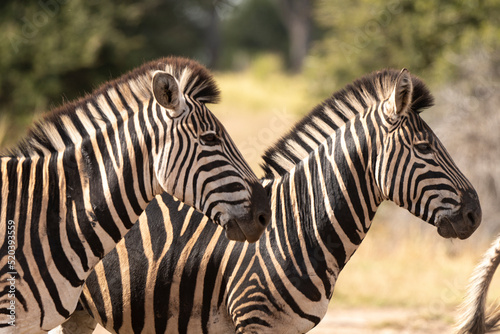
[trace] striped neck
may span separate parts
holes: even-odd
[[[110,142],[121,138],[127,140],[123,130],[138,124],[139,112],[132,117],[103,127],[99,135],[85,137],[69,146],[63,151],[47,152],[43,155],[36,155],[25,157],[1,157],[2,184],[1,203],[1,217],[4,221],[13,220],[17,223],[18,240],[28,236],[31,230],[48,231],[40,234],[40,243],[50,245],[51,253],[57,253],[59,258],[65,257],[66,250],[73,249],[76,254],[68,258],[80,258],[75,267],[81,272],[76,276],[80,277],[97,263],[129,230],[154,196],[152,170],[147,157],[142,156],[141,147],[132,147]],[[23,214],[18,206],[25,206],[34,210],[39,210],[37,214]],[[60,239],[67,230],[69,240]],[[135,141],[147,142],[152,140],[145,137]],[[66,267],[65,260],[61,264],[61,268]],[[69,259],[66,266],[71,269]],[[58,250],[57,243],[63,248]]]
[[[377,150],[377,132],[366,126],[366,118],[359,115],[340,128],[322,144],[281,178],[264,181],[271,193],[271,204],[274,215],[273,224],[284,224],[270,233],[287,232],[287,238],[277,235],[275,240],[287,240],[290,245],[301,245],[290,250],[294,254],[300,275],[318,275],[323,280],[327,296],[331,296],[336,277],[359,246],[371,226],[371,222],[382,199],[374,178],[373,152]],[[369,129],[366,133],[363,129]],[[311,258],[315,259],[313,264]]]
[[[151,164],[141,145],[152,145],[149,131],[145,131],[151,112],[150,72],[146,71],[140,75],[135,74],[106,85],[95,93],[51,113],[32,128],[26,138],[12,151],[1,158],[2,191],[0,200],[2,221],[14,220],[17,225],[19,245],[30,241],[30,231],[39,231],[40,252],[59,259],[53,262],[67,279],[75,285],[85,278],[86,274],[106,253],[110,251],[132,226],[154,195],[153,173]],[[22,214],[20,207],[29,207],[32,213]],[[66,254],[71,249],[75,254]]]

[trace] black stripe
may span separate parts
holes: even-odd
[[[120,161],[119,157],[121,152],[118,151],[117,139],[115,137],[117,135],[106,114],[101,108],[94,98],[92,102],[93,107],[97,110],[100,116],[106,123],[106,127],[102,134],[106,133],[111,147],[112,153],[116,162],[119,167]],[[119,132],[123,134],[122,127],[123,129],[123,119],[119,113],[116,117],[116,126]],[[123,140],[122,143],[126,143]],[[120,135],[118,132],[118,136]]]
[[[144,169],[144,157],[140,147],[138,144],[138,132],[140,131],[143,135],[144,139],[145,149],[148,152],[149,166],[153,166],[152,149],[152,140],[147,129],[147,128],[143,113],[138,113],[139,129],[136,129],[134,122],[129,122],[129,130],[134,151],[137,177],[142,198],[146,201],[149,199],[144,182],[144,175],[147,173]],[[152,110],[153,100],[150,98],[147,109],[148,117],[152,115]],[[149,174],[153,171],[148,171]],[[152,175],[149,175],[152,178]]]
[[[128,232],[125,238],[125,245],[128,251],[127,252],[129,264],[135,264],[129,267],[130,289],[131,294],[130,297],[134,302],[130,305],[132,317],[131,322],[134,333],[140,333],[144,327],[145,312],[144,307],[145,298],[144,293],[146,284],[148,268],[149,267],[148,260],[144,253],[144,249],[142,241],[141,231],[138,227],[135,232],[135,237],[132,241]]]
[[[133,178],[134,180],[134,175],[131,164],[131,158],[126,148],[123,153],[122,179],[124,180],[125,194],[129,204],[135,215],[139,216],[145,209],[139,204],[137,196],[140,195],[135,192]],[[136,176],[138,184],[143,183],[141,179],[141,174],[137,173]],[[127,223],[129,220],[127,218]],[[139,167],[142,169],[142,166]],[[128,226],[132,227],[127,224]]]
[[[47,214],[46,218],[47,224],[47,228],[46,232],[47,236],[47,240],[50,240],[49,244],[50,248],[50,256],[53,260],[60,274],[70,283],[72,287],[78,287],[82,285],[84,281],[80,279],[76,273],[72,263],[68,258],[61,242],[60,218],[60,198],[59,179],[57,162],[58,160],[58,154],[52,154],[50,157],[48,171],[48,183],[50,196],[47,199]]]
[[[308,189],[310,185],[305,175],[305,168],[297,168],[294,174],[294,178],[292,181],[295,185],[296,190],[295,195],[297,203],[300,203],[298,209],[298,216],[294,220],[298,218],[300,222],[299,227],[302,230],[313,231],[313,223],[311,214],[311,210],[313,209]],[[297,234],[297,243],[291,243],[297,247],[291,250],[292,255],[298,264],[301,271],[301,275],[297,275],[290,280],[297,289],[304,292],[306,297],[313,301],[319,301],[321,298],[321,294],[313,283],[308,275],[306,263],[300,246],[300,242]],[[318,269],[325,261],[316,261],[313,244],[318,244],[313,234],[309,233],[305,233],[302,240],[306,245],[306,251],[309,258],[314,269]],[[289,222],[287,216],[287,225],[294,228],[295,232],[299,232],[294,221]],[[285,206],[291,210],[292,206],[292,202],[287,202]],[[286,262],[282,265],[286,271]],[[300,167],[305,167],[301,163]],[[321,197],[315,200],[321,200]]]
[[[186,171],[190,171],[190,174],[192,171],[194,162],[196,158],[196,154],[191,154],[191,157],[189,161],[185,167],[184,167]],[[183,193],[186,193],[189,178],[187,175],[184,177],[184,181],[182,187]],[[192,152],[197,152],[198,150],[198,145],[200,145],[196,142],[194,142]]]
[[[306,313],[302,310],[288,290],[285,285],[281,279],[280,275],[276,272],[275,268],[272,264],[272,261],[264,261],[264,265],[265,264],[271,278],[273,278],[273,283],[276,288],[275,291],[279,293],[294,313],[301,317],[301,318],[306,319],[316,324],[322,319]],[[234,287],[230,287],[230,291],[234,291]]]
[[[66,231],[70,245],[79,258],[84,271],[89,271],[88,263],[88,259],[86,255],[85,249],[79,237],[76,227],[78,217],[73,217],[73,206],[77,200],[81,199],[81,191],[78,195],[74,192],[81,190],[80,177],[78,172],[77,163],[74,154],[74,149],[65,151],[63,161],[64,176],[66,180]]]
[[[347,176],[343,179],[349,192],[353,194],[350,197],[351,202],[356,215],[361,223],[364,221],[364,217],[369,215],[367,211],[366,213],[363,204],[367,205],[366,200],[369,196],[365,184],[361,181],[365,179],[366,167],[362,163],[358,152],[357,145],[352,132],[356,127],[346,126],[343,139],[342,139],[345,143],[351,161],[350,168],[346,168],[346,172],[341,174]],[[363,223],[363,233],[368,233],[368,228]],[[353,167],[357,175],[353,175],[351,171]],[[358,180],[359,185],[355,185]]]
[[[184,261],[184,269],[180,278],[179,293],[182,298],[180,298],[178,325],[178,329],[179,333],[187,333],[189,320],[191,316],[194,303],[194,296],[196,289],[197,277],[200,265],[199,265],[209,244],[211,235],[211,228],[205,225],[205,227],[197,239],[196,242],[191,251],[188,258]]]
[[[103,186],[104,186],[99,169],[97,160],[93,149],[90,142],[82,144],[82,153],[88,162],[87,164],[88,170],[90,194],[91,194],[91,203],[95,217],[92,217],[93,221],[93,225],[97,223],[101,225],[105,232],[109,234],[116,243],[121,239],[121,234],[106,204]],[[104,253],[99,256],[102,257]]]
[[[113,204],[120,219],[124,223],[125,228],[130,229],[134,223],[130,219],[127,213],[127,209],[124,203],[119,187],[119,178],[111,162],[111,157],[106,145],[103,133],[97,133],[95,137],[102,159],[102,163],[104,163],[104,169],[106,174],[107,182]],[[109,221],[115,225],[116,236],[110,234],[115,242],[118,242],[122,237],[117,226],[115,221]],[[103,207],[105,202],[103,203],[98,203]],[[97,219],[102,224],[102,219]],[[99,199],[104,200],[104,196]],[[104,183],[103,185],[103,194],[104,192]],[[121,177],[123,180],[123,175]],[[108,212],[110,211],[106,208]]]
[[[49,231],[41,229],[40,222],[40,217],[41,207],[35,206],[34,205],[32,213],[31,229],[30,233],[32,254],[37,254],[34,257],[36,263],[43,281],[54,303],[56,309],[59,314],[65,318],[69,317],[70,313],[67,309],[64,308],[61,302],[58,290],[54,281],[51,276],[44,258],[44,251],[39,237],[40,233],[49,233]],[[40,169],[40,175],[37,175],[35,187],[39,184],[39,186],[34,193],[42,195],[43,189],[42,179],[43,180],[42,172]],[[51,207],[47,207],[47,216],[42,218],[45,222],[51,214]],[[44,317],[42,310],[42,315],[40,318],[40,327],[43,323]],[[49,193],[55,188],[49,183],[50,188]],[[58,216],[56,221],[60,220]],[[50,178],[46,181],[50,181]],[[56,184],[58,188],[57,182]]]
[[[326,274],[329,270],[324,253],[314,235],[314,228],[313,224],[317,224],[319,231],[325,231],[325,233],[320,233],[327,241],[322,240],[326,248],[332,251],[345,262],[345,252],[336,232],[332,231],[333,227],[326,213],[326,209],[324,203],[325,194],[323,194],[319,181],[320,172],[315,158],[311,158],[308,163],[310,175],[312,176],[312,183],[310,187],[313,193],[314,203],[312,207],[316,221],[311,221],[309,225],[302,225],[302,232],[305,237],[309,259],[316,273],[321,280],[325,289],[325,295],[330,296],[333,291],[333,287]],[[333,240],[336,236],[338,240]],[[300,204],[301,209],[304,206]]]
[[[227,263],[225,270],[222,274],[223,276],[222,283],[218,292],[219,297],[217,303],[217,307],[219,310],[223,302],[227,302],[227,298],[226,291],[231,291],[231,289],[234,289],[234,286],[227,286],[228,281],[232,276],[235,280],[242,275],[240,273],[238,276],[236,264],[240,256],[243,248],[244,243],[235,243],[233,248],[228,258]],[[243,261],[242,263],[248,263]],[[235,284],[234,280],[232,284]]]
[[[203,284],[202,312],[201,315],[201,324],[203,333],[208,333],[208,323],[212,309],[211,301],[213,297],[215,284],[218,276],[222,259],[227,249],[229,243],[223,232],[219,237],[213,251],[209,257]],[[211,235],[218,229],[210,220],[207,224],[213,231]],[[195,219],[194,213],[191,220]],[[198,217],[202,215],[198,214],[195,216]],[[224,280],[221,285],[224,286]]]
[[[92,179],[93,167],[92,160],[87,152],[88,151],[87,147],[91,147],[91,143],[87,141],[83,141],[81,149],[82,156],[81,167],[81,171],[76,169],[77,164],[75,159],[74,161],[69,160],[63,163],[74,166],[74,173],[66,179],[67,185],[67,195],[73,199],[77,214],[77,222],[82,233],[87,241],[94,256],[101,258],[104,254],[103,246],[95,231],[91,225],[96,223],[89,220],[85,207],[84,201],[83,188],[80,178],[80,174],[84,174],[83,178]],[[73,121],[81,136],[84,137],[88,137],[88,134],[80,121],[76,117]],[[83,264],[84,268],[88,268],[88,264]],[[67,205],[70,205],[70,201],[67,201]]]
[[[334,209],[335,215],[340,225],[353,244],[359,245],[362,241],[359,235],[355,219],[349,208],[348,202],[340,188],[337,186],[333,186],[328,193],[330,202]],[[350,192],[349,197],[356,212],[358,213],[360,209],[360,204],[354,179],[350,171],[339,141],[338,141],[333,150],[333,155],[335,163],[335,167],[341,172],[339,174],[344,184]],[[329,174],[334,179],[333,184],[336,185],[340,184],[340,183],[335,174],[330,163],[326,158],[326,154],[324,154],[322,150],[324,146],[322,146],[319,154],[322,158],[322,168],[324,174]],[[326,144],[331,145],[331,141],[329,139]]]
[[[7,219],[14,219],[15,215],[15,211],[17,199],[17,193],[18,183],[17,179],[18,179],[17,169],[18,161],[14,159],[10,159],[7,164],[7,177],[9,181],[8,186],[8,194],[7,201],[8,205],[6,211],[6,215]]]
[[[33,194],[41,194],[38,196],[33,196],[32,211],[30,219],[31,223],[30,230],[27,230],[27,226],[24,224],[23,228],[18,227],[19,232],[17,242],[18,249],[24,249],[25,235],[29,234],[33,235],[35,229],[39,222],[42,203],[45,199],[41,195],[43,192],[43,163],[44,161],[41,157],[38,161],[35,167],[35,176]],[[24,271],[22,279],[27,283],[30,289],[30,292],[36,300],[41,312],[40,325],[42,325],[45,314],[43,304],[38,286],[31,273],[30,266],[34,266],[33,262],[29,263],[25,256],[25,251],[16,254],[16,258],[19,265]],[[23,304],[24,309],[27,309],[27,305]],[[9,178],[10,182],[16,178]],[[17,292],[16,293],[16,298],[19,298]],[[37,241],[39,237],[37,234]]]
[[[127,107],[129,105],[125,101],[122,94],[121,93],[118,88],[118,85],[114,85],[116,86],[105,91],[102,95],[105,99],[110,109],[117,118],[121,118],[121,116],[120,111],[119,111],[109,95],[109,90],[112,89],[116,91],[123,105]]]
[[[388,195],[389,199],[393,200],[394,198],[395,187],[398,179],[402,183],[404,180],[398,172],[398,168],[400,164],[402,157],[405,152],[404,146],[401,148],[402,142],[399,146],[394,144],[390,152],[388,160],[389,164],[393,163],[394,167],[391,178],[389,175],[384,179],[390,180],[389,191]],[[394,160],[394,156],[396,152],[398,149],[398,154],[396,160]],[[390,168],[386,168],[386,173],[391,173]],[[401,183],[400,186],[401,188]]]
[[[177,177],[174,177],[174,184],[172,189],[177,189],[178,182],[183,182],[180,180],[181,170],[185,171],[184,179],[188,178],[189,174],[191,171],[185,168],[186,162],[189,158],[190,153],[194,156],[197,154],[194,152],[190,151],[191,147],[191,139],[187,136],[183,138],[179,136],[181,140],[179,140],[179,145],[176,156],[174,160],[174,165],[172,165],[176,167],[176,173]],[[184,142],[186,142],[186,152],[183,152]],[[178,160],[182,153],[182,160]],[[185,197],[185,193],[183,193],[183,197]],[[183,192],[185,189],[183,187]]]
[[[90,295],[92,301],[102,322],[103,327],[106,327],[108,321],[106,313],[106,310],[102,293],[100,286],[97,279],[97,274],[95,270],[92,270],[87,278],[85,283]],[[91,310],[84,294],[81,294],[80,300],[83,302],[83,306],[88,310]]]
[[[113,327],[114,331],[118,332],[123,323],[123,296],[122,294],[123,290],[121,270],[120,263],[116,247],[105,256],[102,262],[105,275],[108,287],[114,287],[109,290],[110,301],[112,306],[112,313]]]
[[[217,174],[210,176],[205,179],[199,192],[200,194],[204,194],[206,190],[206,188],[210,185],[212,185],[212,183],[220,181],[226,178],[234,177],[239,178],[239,174],[236,172],[232,170],[228,171],[223,171]],[[205,196],[205,201],[203,201],[201,206],[203,207],[208,199],[209,196]],[[240,183],[238,182],[243,188],[244,190],[244,186]]]

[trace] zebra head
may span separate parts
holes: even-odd
[[[193,61],[184,62],[165,65],[165,70],[158,70],[153,73],[151,82],[154,99],[152,107],[154,119],[158,120],[159,127],[156,150],[153,150],[154,172],[159,192],[166,191],[191,206],[205,214],[225,229],[227,237],[232,240],[255,242],[263,232],[270,219],[270,209],[267,196],[263,188],[222,125],[204,104],[218,101],[219,94],[218,88],[206,69]]]
[[[380,105],[378,116],[383,124],[379,138],[381,146],[376,157],[376,181],[384,199],[390,200],[407,209],[416,216],[437,227],[438,233],[445,238],[468,238],[479,226],[481,219],[481,209],[477,193],[471,184],[457,167],[441,142],[419,115],[421,110],[433,104],[433,98],[425,86],[418,78],[411,76],[404,68],[399,74],[395,73],[392,77],[392,87],[389,98]]]

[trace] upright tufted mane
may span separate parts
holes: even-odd
[[[369,107],[387,99],[391,94],[400,71],[392,69],[385,69],[361,77],[334,94],[318,105],[306,116],[294,126],[291,130],[269,149],[265,153],[262,158],[264,162],[261,166],[268,178],[283,174],[289,171],[289,167],[295,165],[303,159],[337,129],[343,125],[358,114],[364,112]],[[427,87],[418,77],[412,75],[413,92],[411,108],[413,112],[419,113],[425,109],[432,106],[434,99]]]

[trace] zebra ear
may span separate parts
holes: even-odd
[[[157,103],[167,110],[168,116],[172,118],[180,116],[185,110],[186,104],[183,96],[180,90],[178,82],[173,76],[166,72],[161,71],[157,71],[153,74],[152,87],[154,97]]]
[[[413,86],[411,77],[409,72],[407,69],[403,68],[397,77],[394,89],[389,100],[394,107],[393,115],[391,116],[396,118],[408,112],[411,105],[412,100]]]

